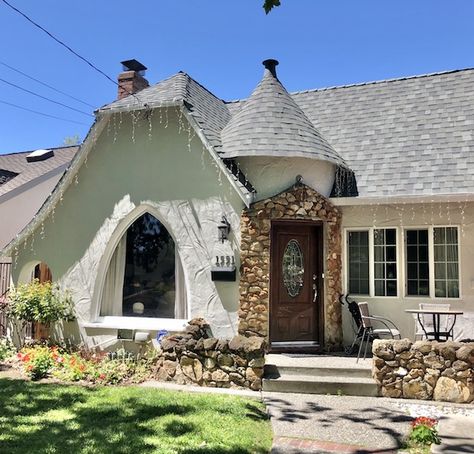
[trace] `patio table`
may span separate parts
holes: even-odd
[[[463,311],[456,310],[436,309],[406,309],[405,312],[409,313],[416,314],[421,327],[426,336],[427,340],[431,335],[437,341],[447,341],[452,334],[454,326],[456,322],[456,317],[463,314]],[[447,331],[441,331],[440,322],[441,315],[452,316],[453,320],[451,325]],[[422,315],[432,315],[433,321],[433,331],[427,331],[424,325]]]

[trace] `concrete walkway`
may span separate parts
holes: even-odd
[[[386,454],[398,452],[410,429],[410,424],[414,416],[432,414],[440,419],[439,429],[443,444],[435,448],[433,452],[446,454],[463,453],[474,453],[474,407],[470,405],[461,405],[404,400],[347,396],[276,393],[264,393],[264,401],[267,405],[270,414],[275,437],[272,454],[284,454],[311,453],[315,454],[338,453],[349,453],[353,454],[374,453]]]

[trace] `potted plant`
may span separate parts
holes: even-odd
[[[72,300],[69,292],[61,292],[58,285],[50,282],[40,283],[38,279],[26,284],[21,284],[17,287],[10,290],[8,298],[9,300],[9,314],[12,318],[22,322],[22,328],[30,321],[35,327],[34,331],[36,339],[48,339],[51,325],[59,321],[71,321],[75,319]]]

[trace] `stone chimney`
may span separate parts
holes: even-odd
[[[118,77],[118,82],[119,86],[118,91],[118,99],[122,99],[132,94],[136,93],[149,86],[148,81],[144,78],[145,72],[147,68],[142,64],[133,58],[132,60],[123,61],[121,62],[123,70]]]

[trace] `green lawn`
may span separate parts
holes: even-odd
[[[105,453],[109,454],[124,453],[211,453],[215,454],[268,453],[271,445],[271,429],[263,404],[254,400],[225,396],[171,392],[139,387],[99,387],[89,388],[77,386],[33,383],[20,380],[0,379],[0,453],[36,453]]]

